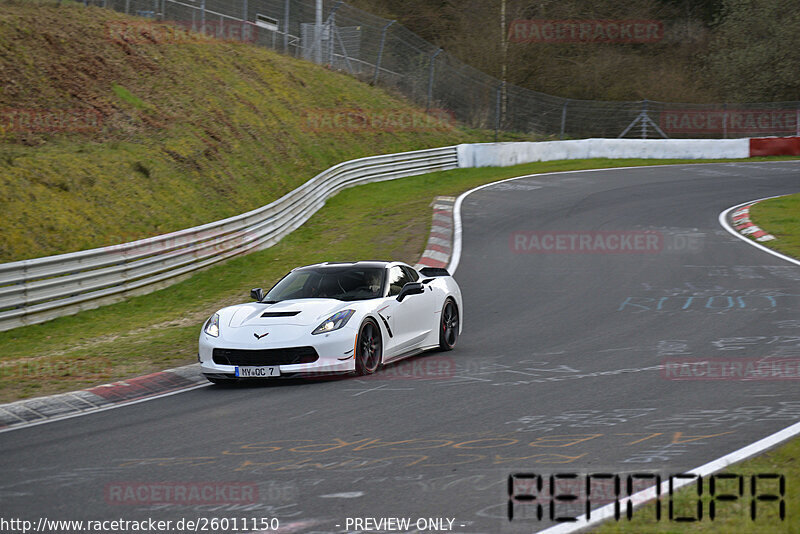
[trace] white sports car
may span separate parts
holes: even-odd
[[[212,315],[204,325],[199,340],[199,359],[203,373],[211,382],[219,383],[246,378],[266,378],[353,372],[363,375],[374,373],[381,365],[412,356],[429,349],[452,350],[461,331],[462,298],[459,286],[445,269],[424,268],[419,271],[401,262],[361,261],[342,263],[323,263],[294,269],[265,294],[260,288],[251,290],[251,297],[257,302],[227,307]]]

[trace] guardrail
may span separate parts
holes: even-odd
[[[431,172],[454,169],[459,166],[456,146],[364,158],[341,163],[321,173],[296,189],[270,204],[238,216],[167,234],[124,244],[53,256],[0,264],[0,332],[116,302],[132,295],[148,293],[181,280],[189,273],[238,255],[272,246],[306,221],[332,196],[341,190],[355,185],[400,178]]]

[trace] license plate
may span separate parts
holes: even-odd
[[[246,367],[236,367],[234,376],[244,378],[267,378],[280,376],[280,368],[276,366],[250,366]]]

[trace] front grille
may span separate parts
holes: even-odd
[[[294,348],[251,350],[227,349],[213,348],[213,363],[223,365],[256,366],[270,366],[300,364],[312,363],[318,360],[319,356],[313,347],[292,347]]]

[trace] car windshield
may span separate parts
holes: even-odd
[[[318,298],[330,298],[344,301],[363,300],[381,297],[384,281],[384,269],[379,267],[362,268],[350,266],[346,267],[316,267],[299,269],[290,273],[281,280],[267,293],[262,302],[279,302],[284,300]]]

